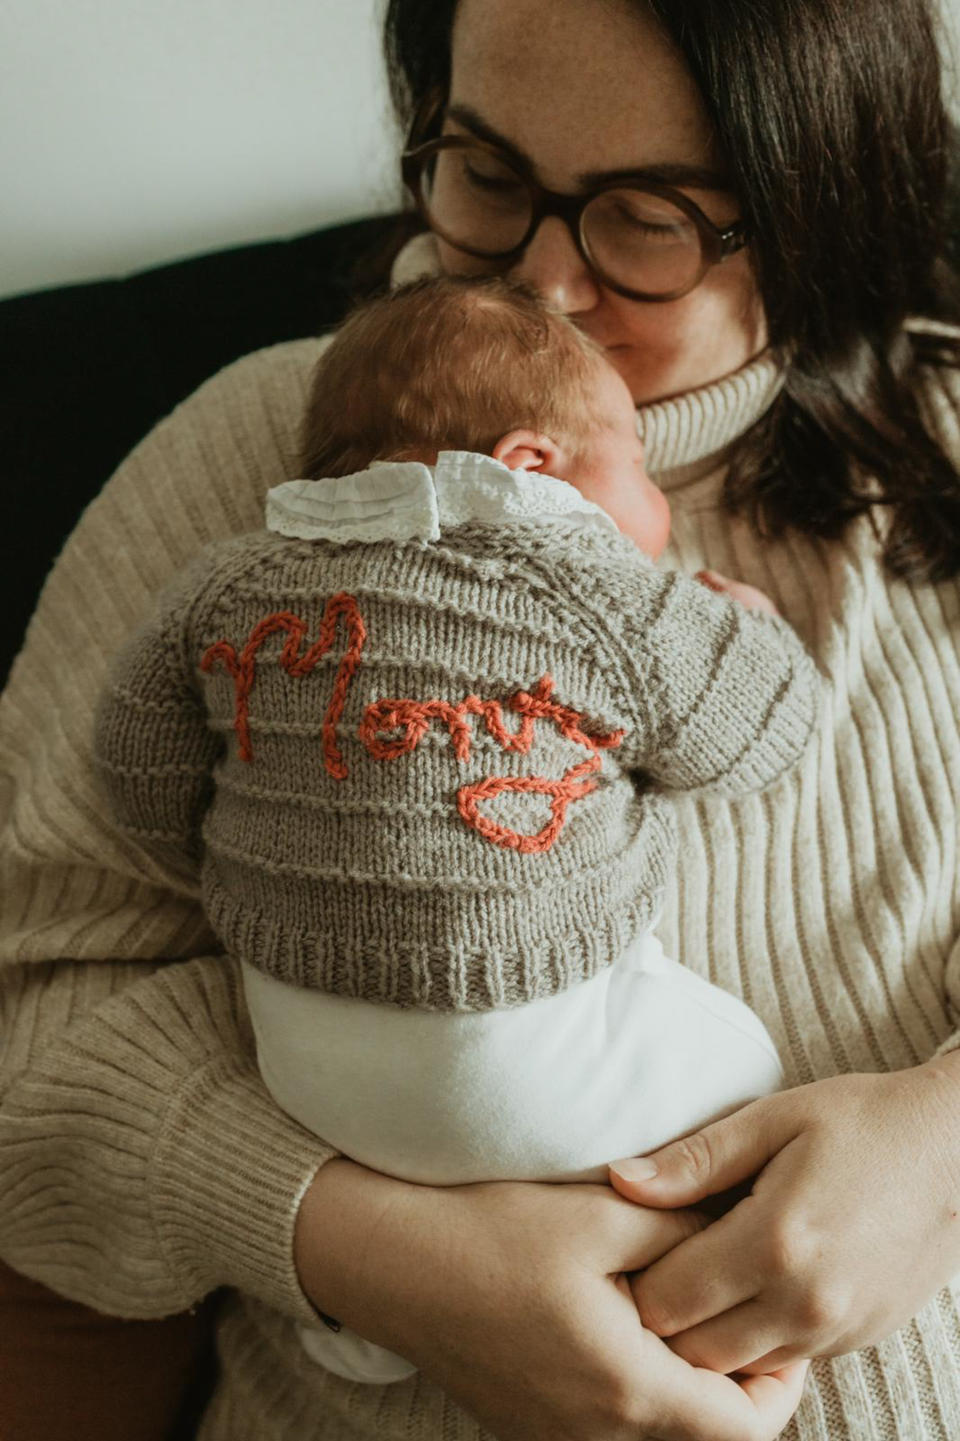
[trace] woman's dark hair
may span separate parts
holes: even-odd
[[[944,109],[936,28],[930,0],[783,0],[776,6],[749,0],[637,0],[648,7],[684,55],[715,126],[751,238],[755,268],[773,343],[786,359],[786,386],[769,412],[738,447],[725,488],[730,509],[745,509],[768,535],[791,528],[835,539],[852,519],[879,503],[891,510],[884,557],[893,574],[936,580],[960,573],[960,475],[923,423],[916,387],[918,366],[960,366],[960,343],[949,333],[903,329],[908,316],[952,320],[959,312],[955,276],[947,261],[946,209],[948,180],[957,141]],[[385,21],[385,46],[395,107],[406,123],[426,96],[449,88],[451,35],[457,0],[390,0]]]

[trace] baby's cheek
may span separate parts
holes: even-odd
[[[669,503],[665,494],[657,487],[651,484],[650,505],[651,516],[650,527],[652,543],[648,551],[653,559],[659,559],[666,547],[669,539],[671,524]]]
[[[658,560],[666,548],[670,531],[670,512],[667,497],[651,483],[645,489],[638,502],[633,505],[621,524],[621,529],[646,554],[653,560]]]

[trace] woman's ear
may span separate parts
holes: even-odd
[[[535,470],[550,474],[556,474],[555,467],[562,462],[562,451],[554,441],[545,435],[525,429],[518,429],[505,434],[493,447],[492,456],[511,470],[520,469]]]

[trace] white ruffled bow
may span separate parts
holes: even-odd
[[[363,471],[339,478],[288,481],[267,492],[266,523],[269,530],[290,537],[336,541],[438,540],[442,531],[472,521],[493,523],[523,520],[617,527],[609,515],[563,480],[537,472],[511,469],[491,457],[467,451],[441,451],[435,467],[416,462],[377,462]]]

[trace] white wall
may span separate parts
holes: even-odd
[[[292,234],[332,220],[393,208],[399,195],[394,178],[396,141],[379,54],[380,0],[0,0],[0,294],[132,270],[183,255],[265,237]]]
[[[0,0],[0,295],[125,271],[217,247],[301,231],[326,222],[392,208],[398,197],[394,175],[396,143],[379,56],[379,19],[383,0]],[[954,54],[960,54],[960,0],[942,0]],[[953,84],[955,108],[960,116],[960,76]]]

